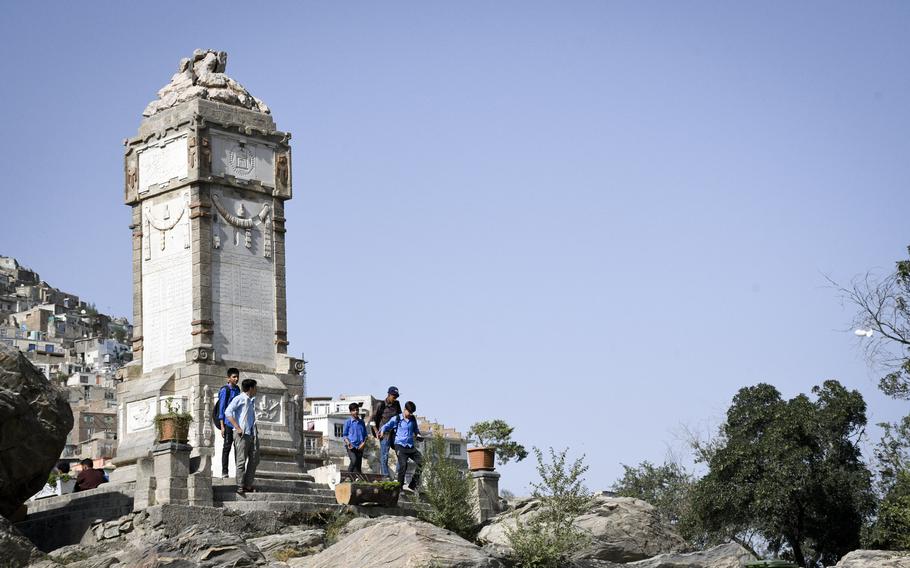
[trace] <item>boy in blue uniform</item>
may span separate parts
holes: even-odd
[[[231,367],[227,371],[227,384],[221,387],[218,398],[217,411],[217,425],[219,428],[223,439],[222,462],[222,478],[227,478],[229,475],[229,457],[234,438],[234,430],[225,418],[225,410],[233,399],[241,393],[239,386],[238,388],[239,376],[239,369]]]
[[[366,441],[367,433],[366,425],[360,415],[360,406],[356,403],[352,402],[349,406],[351,417],[345,422],[343,430],[343,439],[350,461],[348,471],[351,472],[361,473],[363,453]]]
[[[395,448],[398,461],[397,475],[399,484],[405,489],[413,492],[418,489],[422,466],[422,456],[416,445],[420,434],[417,421],[413,414],[416,410],[416,404],[409,400],[405,405],[403,413],[390,419],[380,430],[380,434],[384,434],[387,430],[396,429]],[[414,474],[408,486],[404,488],[404,482],[407,469],[407,463],[410,458],[416,465]]]

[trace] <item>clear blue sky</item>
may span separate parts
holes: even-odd
[[[279,127],[293,133],[295,197],[288,205],[288,292],[291,350],[307,352],[311,394],[376,393],[393,383],[427,415],[463,429],[476,419],[505,417],[527,446],[570,446],[573,454],[588,453],[590,486],[609,487],[625,463],[662,460],[684,423],[696,429],[717,426],[737,388],[766,380],[789,397],[833,376],[866,395],[871,422],[897,418],[909,409],[881,395],[847,327],[850,317],[822,276],[845,281],[871,267],[889,268],[910,243],[906,220],[910,197],[910,5],[905,2],[614,2],[205,3],[9,3],[0,20],[0,110],[4,219],[0,227],[0,253],[16,256],[55,285],[90,299],[113,314],[131,313],[130,214],[122,202],[122,139],[135,133],[145,106],[194,47],[229,51],[228,73],[271,106]],[[520,493],[535,474],[530,461],[504,468],[503,486]]]

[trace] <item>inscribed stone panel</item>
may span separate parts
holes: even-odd
[[[187,135],[163,140],[156,144],[152,144],[138,151],[139,173],[139,192],[143,193],[149,190],[150,186],[166,183],[173,179],[185,179],[188,175],[187,144]]]
[[[249,229],[234,227],[219,213],[213,227],[216,246],[212,256],[212,307],[214,323],[214,349],[219,356],[228,360],[261,364],[271,367],[275,365],[275,284],[273,257],[264,255],[264,231],[271,229],[264,224],[258,223]],[[219,195],[219,201],[225,209],[240,218],[254,218],[267,202],[239,199],[226,195]]]
[[[243,137],[230,135],[226,133],[219,133],[212,136],[213,163],[212,164],[213,174],[219,176],[229,175],[244,180],[259,180],[263,185],[274,187],[274,148],[265,144],[255,142]]]
[[[156,368],[185,361],[185,351],[192,346],[192,255],[187,192],[169,198],[148,200],[143,206],[142,303],[143,329],[143,371],[147,372]]]

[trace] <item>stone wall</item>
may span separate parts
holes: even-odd
[[[26,520],[15,524],[16,528],[32,541],[41,551],[48,552],[65,545],[79,543],[96,520],[111,520],[132,512],[135,483],[106,483],[93,490],[46,498],[28,503],[28,515]]]

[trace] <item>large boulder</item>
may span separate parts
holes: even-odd
[[[64,448],[67,436],[73,426],[73,415],[64,392],[56,387],[17,350],[4,344],[0,344],[0,515],[8,517],[14,513],[19,506],[45,486],[49,474]]]
[[[625,565],[631,568],[742,568],[748,563],[757,560],[747,549],[736,543],[728,543],[703,551],[688,553],[678,553],[662,554],[648,559],[635,562]]]
[[[2,551],[2,557],[0,557],[0,566],[24,566],[31,561],[37,561],[43,556],[34,546],[30,541],[18,532],[6,518],[0,516],[0,551]]]
[[[659,513],[652,505],[638,499],[600,494],[595,497],[589,512],[575,518],[574,525],[592,535],[591,547],[578,553],[577,558],[602,560],[619,563],[626,563],[653,557],[660,554],[682,552],[685,548],[685,541],[661,520]],[[509,557],[512,553],[507,534],[509,529],[516,527],[516,517],[519,523],[528,522],[540,510],[541,502],[534,500],[524,500],[517,503],[514,510],[499,515],[480,531],[478,539],[488,551],[497,556]]]
[[[857,550],[849,553],[842,558],[834,568],[910,568],[910,552],[887,551],[871,550]]]
[[[327,549],[313,556],[292,559],[288,562],[292,568],[336,568],[340,566],[356,566],[360,568],[415,568],[426,566],[437,568],[501,568],[502,564],[478,547],[451,532],[411,517],[389,517],[376,518],[369,524],[346,536]]]

